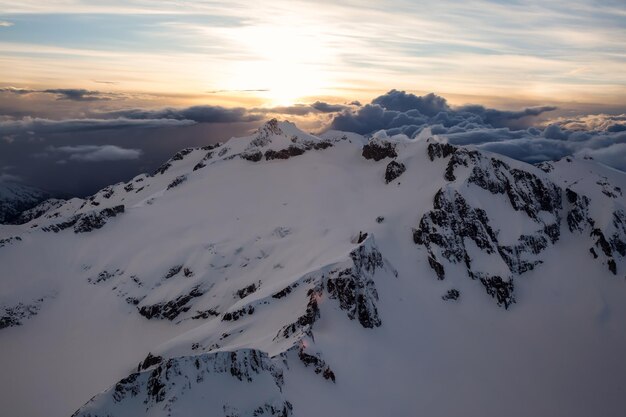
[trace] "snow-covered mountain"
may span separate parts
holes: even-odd
[[[8,181],[2,181],[0,184],[0,223],[4,223],[14,221],[22,212],[35,206],[44,200],[50,197],[50,194],[40,189],[16,182]]]
[[[222,145],[181,151],[151,175],[140,175],[128,182],[109,186],[87,199],[53,202],[33,210],[27,224],[0,226],[0,350],[0,403],[13,415],[82,416],[414,416],[621,416],[626,408],[626,302],[626,174],[589,160],[569,159],[534,166],[467,147],[455,147],[425,133],[413,140],[380,134],[368,140],[356,134],[329,132],[318,137],[303,133],[291,123],[270,121],[249,137],[233,139]]]

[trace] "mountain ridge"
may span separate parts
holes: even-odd
[[[622,193],[626,176],[589,160],[570,159],[536,166],[468,147],[452,146],[434,138],[376,135],[368,140],[358,135],[332,131],[316,138],[285,122],[271,121],[247,138],[232,139],[222,145],[182,150],[151,175],[144,174],[102,190],[87,199],[71,199],[18,226],[0,226],[0,257],[13,288],[2,293],[5,323],[20,323],[2,327],[23,341],[34,339],[28,328],[75,320],[57,307],[62,299],[79,312],[77,297],[95,301],[92,310],[127,318],[128,326],[138,332],[136,346],[128,349],[140,366],[129,370],[129,360],[120,361],[101,393],[76,411],[76,416],[121,415],[193,415],[210,408],[212,415],[310,415],[321,409],[324,413],[376,415],[393,412],[405,414],[426,405],[430,415],[446,415],[465,409],[469,415],[497,415],[485,408],[486,395],[476,390],[479,400],[472,406],[461,393],[471,386],[463,379],[452,385],[463,406],[430,401],[445,398],[431,369],[420,360],[427,350],[446,378],[481,365],[495,382],[501,379],[500,367],[513,366],[489,344],[507,334],[514,343],[525,340],[513,330],[527,319],[537,330],[532,343],[551,338],[537,317],[550,313],[547,324],[569,327],[555,304],[584,322],[580,327],[599,340],[610,337],[612,345],[579,350],[566,363],[606,350],[605,361],[613,360],[626,341],[616,330],[624,323],[620,298],[624,296],[626,226]],[[483,331],[486,342],[468,341],[468,349],[483,349],[491,354],[473,364],[456,360],[453,353],[469,358],[449,345],[466,339],[440,333],[447,327],[462,336]],[[604,395],[603,402],[573,403],[569,409],[576,416],[594,407],[615,411],[624,400]],[[525,395],[540,399],[533,410],[538,413],[557,410],[561,400],[543,396],[529,386],[516,384]],[[51,252],[40,260],[51,277],[42,287],[40,266],[24,266],[26,253],[43,248]],[[396,381],[375,395],[367,372]],[[614,381],[610,396],[626,385],[617,368],[608,375]],[[103,318],[93,324],[108,336],[120,334]],[[542,375],[538,369],[525,370],[522,361],[511,368],[528,378]],[[556,348],[577,339],[573,330],[554,340]],[[434,342],[428,344],[408,331],[413,323]],[[516,403],[516,396],[502,392],[497,404]],[[566,367],[547,379],[556,382],[571,375]],[[574,252],[579,260],[568,265],[559,261]],[[580,387],[596,393],[588,381],[578,381]],[[407,384],[423,390],[414,399]],[[387,355],[384,346],[400,355],[397,361]],[[66,266],[53,263],[61,255],[69,261]],[[36,277],[17,283],[27,272]],[[315,392],[316,403],[302,392]],[[567,293],[572,302],[552,294]],[[579,309],[568,305],[575,300],[584,306]],[[480,327],[486,321],[495,326],[490,330]],[[341,350],[346,343],[353,358]],[[242,389],[250,395],[233,396]],[[526,355],[512,344],[515,354]],[[356,396],[362,404],[346,400]]]

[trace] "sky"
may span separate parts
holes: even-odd
[[[442,124],[431,115],[415,119],[409,108],[397,109],[383,99],[396,91],[423,98],[432,92],[445,100],[444,112],[457,112],[471,104],[492,110],[529,113],[493,123],[493,114],[475,108],[483,119],[469,130],[483,129],[500,141],[512,134],[490,129],[527,130],[532,124],[542,131],[553,121],[563,124],[590,115],[606,120],[626,112],[626,7],[623,1],[361,1],[170,1],[0,0],[0,179],[16,179],[72,194],[83,194],[155,166],[181,148],[226,139],[249,132],[270,117],[288,118],[310,132],[336,128],[370,134],[370,128],[413,135],[427,124]],[[404,114],[393,123],[364,123],[363,118],[394,117],[393,110]],[[570,141],[567,152],[543,152],[545,157],[580,152],[581,148]],[[609,146],[623,143],[613,138]],[[538,160],[540,155],[531,155],[528,160]]]

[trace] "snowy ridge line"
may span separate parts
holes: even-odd
[[[29,213],[26,224],[0,226],[1,299],[10,325],[0,330],[0,348],[14,354],[0,357],[0,364],[11,373],[10,389],[0,390],[0,400],[21,415],[42,415],[41,405],[25,400],[28,395],[53,395],[57,400],[49,414],[111,417],[212,415],[217,417],[340,415],[407,415],[423,407],[426,415],[490,415],[489,410],[509,409],[513,416],[538,415],[612,415],[607,409],[623,409],[623,364],[626,284],[625,174],[587,159],[570,158],[534,166],[470,147],[453,146],[426,133],[415,139],[379,133],[370,138],[344,132],[328,132],[317,137],[301,131],[291,123],[271,121],[248,137],[230,139],[226,144],[180,151],[152,175],[141,174],[130,181],[105,187],[91,197],[43,205]],[[548,381],[552,389],[539,391],[524,381]],[[56,295],[30,309],[43,294]],[[50,384],[49,374],[67,383]],[[472,376],[478,374],[486,376],[478,386]],[[587,375],[579,381],[571,370]],[[28,364],[30,373],[15,364]],[[571,398],[571,388],[582,394]]]
[[[241,382],[254,383],[265,375],[270,374],[279,392],[261,400],[250,415],[290,416],[294,406],[282,395],[284,380],[283,373],[289,371],[289,364],[298,361],[306,367],[312,367],[313,372],[334,383],[337,377],[335,373],[319,353],[312,354],[307,352],[314,344],[313,326],[321,316],[319,304],[324,296],[337,301],[341,310],[345,311],[350,320],[357,320],[365,328],[379,327],[381,323],[375,304],[378,298],[373,278],[379,268],[397,277],[397,272],[380,253],[371,234],[360,234],[358,246],[350,252],[346,261],[333,263],[307,274],[283,289],[268,296],[243,304],[237,304],[217,318],[227,322],[234,322],[254,314],[255,310],[272,299],[278,309],[283,298],[296,296],[290,293],[300,286],[304,287],[308,301],[304,312],[293,323],[283,326],[274,339],[278,343],[289,339],[280,352],[270,358],[266,352],[249,348],[214,347],[203,353],[187,356],[177,356],[166,359],[162,356],[149,354],[133,373],[93,398],[76,412],[73,417],[100,417],[99,408],[122,415],[129,410],[137,410],[143,403],[146,412],[158,407],[169,414],[179,401],[185,402],[189,391],[200,390],[206,377],[217,374],[222,378],[229,376]],[[222,409],[247,409],[238,401],[223,404]],[[210,401],[218,402],[222,399],[216,394]],[[191,349],[199,349],[197,341]]]

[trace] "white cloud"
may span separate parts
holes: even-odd
[[[115,161],[124,160],[133,160],[137,159],[141,156],[142,151],[138,149],[129,149],[120,147],[113,145],[80,145],[78,146],[65,146],[48,149],[51,151],[68,154],[68,160],[87,162]]]

